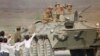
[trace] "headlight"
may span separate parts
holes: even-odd
[[[96,26],[97,30],[96,28],[97,32],[98,34],[100,31],[100,25],[97,21]]]
[[[100,25],[97,21],[96,26],[96,28],[100,28]]]
[[[55,31],[52,29],[49,31],[52,33]]]

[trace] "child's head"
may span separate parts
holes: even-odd
[[[3,42],[3,38],[0,38],[0,42]]]
[[[24,36],[25,40],[29,40],[30,36],[28,35],[26,35]]]
[[[1,31],[0,34],[0,36],[4,36],[3,37],[5,36],[5,32],[3,31]]]
[[[7,38],[3,38],[3,43],[7,43]]]

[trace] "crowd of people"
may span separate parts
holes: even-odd
[[[0,31],[0,56],[10,56],[10,54],[9,49],[13,49],[15,54],[13,55],[17,56],[21,56],[20,52],[21,46],[22,46],[26,47],[23,49],[25,49],[24,54],[23,56],[30,56],[29,50],[30,50],[31,43],[36,34],[35,31],[33,34],[29,35],[30,34],[25,34],[23,35],[21,31],[21,29],[20,27],[16,28],[16,32],[13,36],[13,38],[11,34],[6,35],[5,32],[6,31]],[[64,6],[63,6],[60,4],[56,4],[54,8],[50,7],[46,8],[43,14],[42,22],[45,23],[53,21],[65,21],[63,20],[62,20],[65,15],[68,15],[73,13],[72,10],[72,5],[71,4],[67,4]],[[67,19],[69,19],[68,17]]]
[[[14,55],[17,56],[21,56],[20,50],[22,45],[23,47],[24,45],[24,52],[23,56],[30,56],[30,52],[29,52],[31,45],[31,43],[36,34],[36,33],[31,34],[33,35],[25,34],[23,37],[25,38],[22,38],[21,28],[17,27],[19,28],[16,28],[16,32],[13,36],[13,38],[11,35],[7,35],[6,36],[5,31],[0,31],[0,56],[10,56],[10,54],[11,54],[9,50],[12,50],[10,49],[14,50]],[[12,41],[13,39],[13,43],[9,41]]]

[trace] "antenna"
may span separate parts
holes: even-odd
[[[80,15],[92,6],[90,4],[89,6],[82,10],[79,14]]]
[[[78,16],[78,11],[76,9],[74,16],[74,21],[78,21],[79,15]]]

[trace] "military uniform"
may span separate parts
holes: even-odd
[[[58,4],[55,9],[55,13],[56,21],[60,21],[64,14],[64,9],[62,5]]]
[[[72,10],[72,6],[73,5],[70,4],[66,5],[65,14],[64,18],[65,16],[65,20],[74,21],[74,17],[75,11]]]
[[[17,39],[20,39],[21,41],[21,33],[22,32],[18,31],[14,34],[14,41],[15,43]]]
[[[43,17],[42,21],[45,22],[49,22],[53,20],[52,11],[52,9],[51,8],[47,8],[45,12],[43,13]]]

